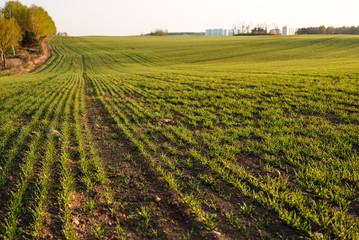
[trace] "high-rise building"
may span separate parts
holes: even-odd
[[[289,28],[288,26],[283,26],[282,29],[282,35],[295,35],[296,31],[297,30],[293,28]]]
[[[205,32],[205,36],[227,36],[231,35],[232,36],[234,32],[234,30],[232,29],[206,29]]]

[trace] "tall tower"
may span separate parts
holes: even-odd
[[[283,26],[282,29],[282,35],[288,35],[289,34],[288,31],[288,27],[287,26]]]

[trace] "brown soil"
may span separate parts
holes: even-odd
[[[31,72],[35,70],[43,64],[47,62],[47,60],[52,56],[47,46],[47,42],[53,37],[51,36],[47,36],[41,43],[41,54],[34,52],[36,53],[30,53],[30,54],[25,51],[26,52],[25,56],[25,60],[19,58],[15,58],[7,59],[7,65],[8,65],[6,69],[1,69],[0,73],[0,77],[7,76],[16,75],[20,75],[25,74]]]

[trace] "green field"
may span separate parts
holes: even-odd
[[[0,232],[3,239],[285,239],[359,239],[359,36],[322,35],[318,36],[170,37],[54,37],[49,44],[52,54],[50,60],[34,72],[25,75],[0,78]],[[57,130],[59,134],[52,134],[49,130]]]

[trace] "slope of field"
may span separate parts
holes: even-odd
[[[359,73],[359,36],[336,36],[178,37],[55,37],[49,44],[53,56],[46,64],[29,75],[0,78],[0,234],[3,239],[285,239],[359,239]]]

